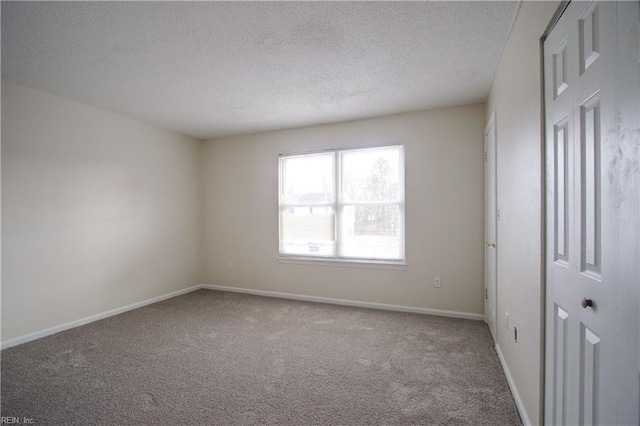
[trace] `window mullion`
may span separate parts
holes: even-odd
[[[340,152],[334,151],[334,204],[335,219],[334,240],[335,243],[334,258],[339,258],[341,250],[340,231],[342,223],[342,194],[341,187],[342,189],[341,178],[341,157]]]
[[[398,219],[400,223],[399,236],[401,238],[400,249],[401,253],[400,254],[402,259],[406,259],[406,219],[405,215],[406,211],[405,174],[405,158],[404,147],[400,147],[399,152],[399,192],[400,201],[399,206],[400,211]]]

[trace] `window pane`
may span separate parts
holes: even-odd
[[[401,229],[399,205],[376,204],[372,205],[365,204],[354,206],[344,206],[341,218],[341,230],[340,234],[341,250],[341,257],[368,259],[401,259],[403,239]]]
[[[335,252],[335,215],[332,207],[320,206],[297,206],[293,207],[285,207],[281,210],[280,227],[281,253],[286,254],[324,256],[333,256]]]
[[[281,204],[301,204],[305,205],[329,203],[333,202],[334,198],[334,153],[322,153],[318,154],[303,155],[281,158],[281,166],[282,180],[280,188],[281,194]]]
[[[345,202],[353,201],[360,202],[400,201],[400,155],[398,147],[388,147],[362,150],[346,151],[341,153],[342,171],[342,197]]]

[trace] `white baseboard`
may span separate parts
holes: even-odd
[[[511,374],[504,357],[498,344],[496,344],[495,347],[498,357],[506,377],[508,383],[516,404],[518,410],[524,425],[529,426],[532,424],[523,403]]]
[[[190,287],[180,290],[156,297],[138,302],[122,307],[114,309],[101,313],[39,331],[7,340],[0,343],[0,349],[5,349],[57,333],[103,319],[145,306],[197,290],[203,287],[200,285]]]
[[[185,294],[202,288],[213,290],[243,293],[263,296],[297,300],[358,307],[442,316],[483,321],[485,316],[479,314],[414,307],[331,298],[250,289],[234,287],[201,284],[142,301],[70,322],[4,341],[0,343],[0,349],[5,349],[90,323],[171,298]]]
[[[226,286],[203,284],[201,287],[206,289],[249,294],[262,296],[306,301],[367,308],[433,315],[484,321],[484,316],[480,314],[453,311],[439,310],[425,308],[397,305],[332,298],[297,294],[268,291]]]

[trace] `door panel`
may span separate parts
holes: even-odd
[[[600,220],[600,132],[600,116],[599,95],[598,93],[581,106],[580,123],[581,144],[580,148],[581,160],[580,166],[581,170],[581,180],[580,185],[582,189],[581,219],[582,223],[581,246],[582,271],[591,275],[596,279],[600,279],[600,254],[601,248],[600,241],[601,237]]]
[[[553,410],[553,418],[555,424],[566,424],[566,408],[565,399],[566,391],[567,357],[567,348],[568,344],[567,339],[567,327],[569,314],[560,307],[555,305],[554,328],[554,340],[553,345],[554,349],[553,368],[554,368],[553,377],[554,381],[552,390]]]
[[[554,191],[555,195],[554,202],[554,223],[555,227],[554,240],[555,255],[554,260],[558,263],[568,267],[570,246],[569,241],[569,217],[570,195],[569,191],[570,177],[572,174],[572,166],[568,150],[569,142],[568,117],[564,117],[559,123],[554,124],[554,164],[555,186]]]
[[[584,425],[592,425],[597,424],[598,394],[598,384],[597,379],[599,375],[599,369],[600,363],[598,357],[600,338],[582,323],[581,330],[580,385],[580,417],[579,424]]]

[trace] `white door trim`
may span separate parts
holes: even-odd
[[[484,298],[485,321],[489,326],[493,339],[497,344],[497,338],[498,310],[497,306],[498,296],[498,267],[497,244],[498,237],[497,220],[498,203],[497,198],[497,140],[496,111],[494,110],[491,115],[485,128],[484,135],[484,162],[485,216],[484,220],[485,224],[484,240],[484,285],[485,289]],[[493,220],[493,236],[488,235],[490,232],[490,221]],[[489,262],[493,262],[493,276],[491,276],[490,270],[491,266]],[[491,185],[493,194],[488,192],[488,185]],[[493,209],[489,208],[487,204],[493,202]],[[491,217],[487,216],[488,211],[492,212]],[[490,250],[493,251],[493,256],[488,255]],[[493,179],[492,185],[487,181]],[[491,313],[491,305],[494,309]]]

